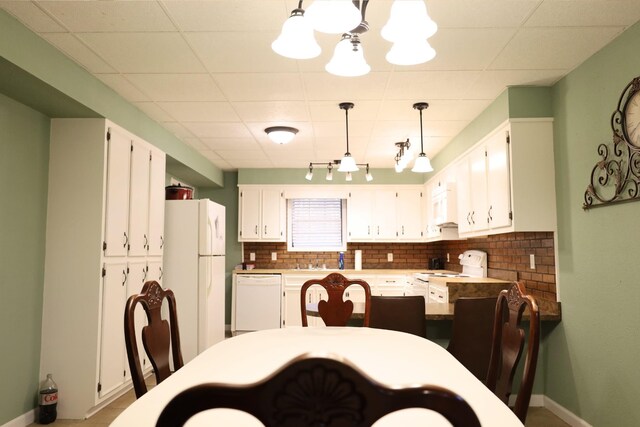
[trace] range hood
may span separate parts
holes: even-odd
[[[457,227],[457,201],[456,184],[453,182],[444,182],[433,188],[432,195],[432,205],[434,222],[438,226],[445,228]]]

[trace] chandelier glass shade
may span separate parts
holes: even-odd
[[[339,168],[338,169],[339,172],[355,172],[359,170],[354,158],[352,157],[350,153],[345,153],[344,157],[341,159]]]
[[[428,108],[429,104],[425,102],[419,102],[414,104],[413,103],[413,108],[419,110],[420,114],[420,129],[421,151],[412,168],[412,172],[423,173],[432,172],[433,170],[429,159],[424,152],[423,143],[423,134],[422,113],[424,109]]]
[[[299,0],[297,9],[293,10],[290,17],[283,26],[282,33],[272,44],[272,49],[280,55],[295,59],[307,59],[317,57],[321,50],[313,35],[313,31],[335,34],[342,34],[341,40],[337,43],[332,57],[325,67],[326,71],[337,76],[352,77],[362,76],[370,72],[371,68],[367,63],[364,54],[361,38],[369,29],[369,23],[364,19],[369,0],[313,0],[306,10],[302,9],[304,0]],[[382,37],[393,44],[385,57],[389,63],[402,66],[424,63],[434,58],[436,53],[427,40],[436,33],[438,26],[428,15],[425,0],[394,0],[388,21],[381,30]]]
[[[313,29],[320,32],[332,34],[340,34],[349,32],[358,26],[361,21],[361,12],[355,5],[352,0],[316,0],[307,8],[307,16]]]
[[[318,56],[321,52],[321,48],[316,41],[313,29],[304,14],[304,10],[300,9],[295,9],[283,25],[281,33],[277,39],[271,45],[272,49],[281,56],[294,59],[310,59]]]
[[[333,56],[330,61],[325,67],[326,71],[334,75],[346,77],[355,77],[367,74],[372,69],[367,63],[364,56],[363,48],[357,35],[344,34],[340,42],[336,45]]]

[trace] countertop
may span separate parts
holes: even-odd
[[[418,273],[431,273],[454,274],[459,273],[454,271],[444,270],[414,269],[361,269],[363,270],[347,269],[342,270],[336,269],[253,269],[251,270],[233,270],[233,274],[312,274],[327,275],[331,273],[338,273],[352,276],[357,274],[368,275],[372,274],[385,275],[404,275]],[[489,279],[493,281],[498,279]]]

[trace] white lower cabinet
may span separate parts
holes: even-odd
[[[164,153],[106,119],[53,119],[51,123],[46,240],[40,368],[41,377],[52,372],[64,396],[58,406],[58,417],[62,419],[83,419],[131,388],[129,371],[124,342],[124,312],[127,296],[140,291],[145,280],[152,277],[161,278],[162,265],[163,203],[158,202],[164,192]],[[133,140],[143,154],[135,156],[143,166],[131,169]],[[136,314],[137,328],[144,326],[146,318],[142,312]],[[143,362],[148,367],[143,347],[139,341]],[[74,183],[71,191],[68,183]]]

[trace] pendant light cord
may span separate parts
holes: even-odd
[[[424,154],[423,143],[423,126],[422,113],[422,109],[420,109],[420,120],[421,138],[421,153],[419,154]]]
[[[349,135],[348,116],[348,109],[345,109],[346,127],[346,140],[347,150],[346,154],[349,154],[350,156],[349,145]]]

